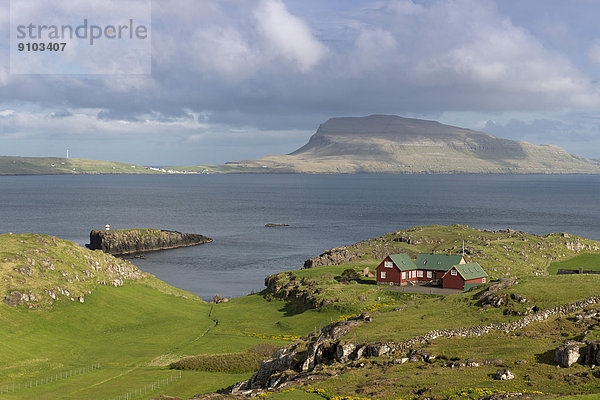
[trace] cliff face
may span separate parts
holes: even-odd
[[[212,242],[211,238],[198,234],[183,233],[175,231],[152,229],[133,229],[129,230],[92,230],[90,233],[90,244],[85,245],[92,250],[100,250],[113,255],[121,255],[152,251],[171,249],[196,245]]]

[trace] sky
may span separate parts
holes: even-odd
[[[539,144],[557,144],[572,153],[600,160],[600,30],[597,26],[600,2],[595,0],[156,0],[151,3],[150,73],[106,73],[107,64],[86,56],[90,74],[28,74],[10,69],[15,42],[9,0],[0,0],[0,155],[39,156],[64,156],[68,147],[71,157],[112,160],[150,165],[201,165],[289,153],[303,145],[322,123],[331,117],[388,114],[435,120],[452,125],[488,132],[496,136]],[[103,19],[115,15],[126,18],[137,5],[115,0],[66,0],[60,14],[83,10],[91,18],[109,9]],[[50,20],[51,12],[32,10],[33,15]],[[98,53],[107,63],[113,54]]]

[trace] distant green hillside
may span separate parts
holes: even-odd
[[[81,159],[22,157],[0,156],[0,175],[47,175],[70,174],[155,174],[160,172],[151,170],[139,165],[107,161]]]

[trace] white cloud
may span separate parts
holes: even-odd
[[[431,106],[443,99],[450,98],[450,91],[454,91],[452,104],[447,103],[445,107],[468,107],[472,109],[494,107],[505,110],[513,108],[546,109],[550,107],[594,108],[600,105],[600,94],[589,78],[577,68],[567,57],[545,48],[541,42],[525,29],[513,24],[511,20],[500,14],[492,1],[473,0],[437,1],[418,6],[410,1],[391,0],[375,18],[371,18],[368,25],[363,26],[355,44],[355,50],[362,49],[366,57],[350,56],[348,64],[362,71],[366,62],[380,69],[380,77],[387,82],[373,87],[387,86],[397,91],[425,89],[433,94]],[[388,9],[398,10],[393,16],[388,15]]]
[[[199,70],[213,74],[216,74],[229,82],[237,83],[255,74],[259,67],[262,60],[259,54],[252,48],[250,44],[241,32],[231,27],[216,27],[195,31],[191,42],[195,44],[192,59]]]
[[[360,74],[364,72],[387,66],[394,63],[394,55],[397,54],[397,43],[392,33],[381,28],[374,29],[363,29],[356,41],[353,55],[352,72],[355,74]]]
[[[594,77],[582,72],[592,62],[600,63],[600,40],[585,36],[580,43],[593,43],[581,65],[581,52],[570,60],[567,53],[546,47],[526,18],[512,20],[498,10],[499,0],[364,0],[349,2],[322,2],[315,8],[317,1],[295,2],[291,0],[162,0],[153,2],[153,75],[148,77],[103,75],[98,77],[11,75],[7,73],[8,54],[0,65],[0,105],[16,110],[16,115],[1,117],[0,140],[10,133],[32,137],[95,137],[99,131],[112,141],[119,137],[148,138],[163,137],[163,144],[189,140],[203,144],[203,138],[223,135],[233,142],[245,134],[256,139],[267,130],[312,130],[330,116],[393,113],[434,119],[446,111],[470,113],[477,122],[493,119],[495,114],[519,111],[532,114],[598,109],[600,96]],[[0,21],[6,21],[7,7],[0,6]],[[227,159],[245,158],[241,149]],[[275,153],[266,141],[264,153]],[[5,24],[0,24],[0,33],[9,34]],[[0,43],[0,50],[8,50],[7,43]],[[68,109],[73,115],[57,111]],[[90,3],[80,0],[80,7]]]
[[[254,13],[258,26],[259,31],[272,49],[286,58],[303,72],[308,72],[323,59],[327,52],[326,47],[315,38],[307,24],[299,18],[289,13],[284,3],[280,0],[261,0],[255,10]]]

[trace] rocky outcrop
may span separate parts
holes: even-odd
[[[321,363],[325,360],[329,361],[335,359],[340,351],[337,347],[341,346],[335,342],[348,333],[351,328],[359,325],[363,322],[372,320],[371,316],[364,312],[361,316],[347,320],[328,325],[321,331],[321,335],[313,342],[311,342],[306,353],[305,359],[300,369],[305,372],[314,370],[315,366]],[[359,351],[355,347],[349,356]]]
[[[29,290],[29,293],[22,293],[18,291],[13,291],[7,296],[5,296],[5,301],[8,305],[13,307],[19,305],[27,304],[31,302],[39,301],[38,300],[33,292]]]
[[[477,293],[472,297],[476,300],[479,300],[479,305],[492,305],[496,306],[497,300],[496,294],[501,291],[508,289],[518,283],[516,280],[508,278],[500,278],[497,282],[491,285]]]
[[[348,247],[344,247],[334,248],[326,251],[320,255],[306,260],[303,267],[305,269],[321,266],[334,265],[339,265],[348,263],[353,261],[360,257],[362,254],[352,249],[352,245]]]
[[[582,359],[582,351],[584,348],[584,343],[573,341],[569,341],[564,343],[555,350],[555,360],[562,368],[567,368],[574,364],[578,362]]]
[[[296,342],[280,349],[269,358],[261,362],[258,372],[248,380],[239,383],[229,388],[225,392],[229,394],[244,394],[249,393],[256,389],[265,389],[278,388],[289,382],[297,380],[307,375],[319,364],[330,363],[336,360],[342,350],[338,349],[345,346],[338,342],[341,337],[348,333],[350,328],[372,320],[370,314],[364,313],[359,316],[351,318],[346,321],[335,322],[323,328],[318,336],[313,334],[306,338],[308,348],[303,352],[303,341]],[[346,351],[349,351],[348,355],[354,359],[373,354],[383,354],[382,350],[376,345],[371,344],[358,347],[346,347]]]
[[[555,360],[562,368],[567,368],[576,363],[579,363],[594,366],[600,365],[600,341],[586,341],[586,343],[574,341],[567,341],[560,345],[555,351]]]
[[[270,295],[280,299],[297,301],[311,308],[317,308],[331,303],[331,300],[319,297],[320,292],[315,282],[303,278],[299,281],[294,279],[289,281],[286,280],[290,277],[289,273],[271,275],[265,278],[265,285]]]
[[[509,370],[505,368],[502,368],[497,371],[494,377],[498,380],[511,380],[515,378],[515,375]]]
[[[130,230],[92,230],[90,233],[90,243],[85,246],[92,250],[101,250],[109,254],[116,255],[124,255],[150,251],[164,250],[197,245],[212,242],[211,238],[198,234],[183,233],[175,231],[152,229],[132,229]]]
[[[589,365],[598,366],[600,365],[600,341],[586,341],[586,345],[584,360],[585,364]]]

